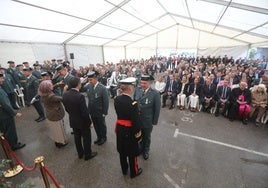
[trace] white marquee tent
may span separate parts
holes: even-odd
[[[83,65],[91,63],[102,63],[106,61],[117,61],[123,58],[147,58],[165,51],[196,50],[199,55],[221,55],[230,54],[236,56],[246,56],[250,47],[268,46],[268,0],[0,0],[0,62],[3,66],[9,59],[20,62],[50,59],[55,58],[69,58],[69,53],[74,53],[76,63]]]

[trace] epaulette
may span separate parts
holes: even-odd
[[[137,102],[138,101],[133,101],[135,102],[132,102],[133,107]]]

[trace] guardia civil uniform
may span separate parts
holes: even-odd
[[[147,160],[149,157],[149,153],[151,141],[151,133],[153,129],[153,125],[157,125],[160,113],[160,108],[161,104],[160,99],[160,93],[156,90],[150,87],[143,91],[141,88],[137,87],[134,94],[134,99],[137,100],[139,107],[141,119],[142,143],[141,141],[141,151],[143,154],[144,159]],[[141,80],[150,82],[153,78],[150,76],[146,75],[142,75]]]
[[[25,144],[19,143],[18,140],[15,123],[14,116],[16,116],[17,112],[17,111],[13,109],[9,100],[7,93],[2,89],[1,85],[0,84],[0,132],[2,132],[5,138],[8,142],[12,149],[15,150],[19,149],[25,146]],[[1,79],[3,78],[3,74],[0,74]]]

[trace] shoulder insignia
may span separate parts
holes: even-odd
[[[132,102],[133,107],[137,102],[138,101],[133,101],[135,102]]]

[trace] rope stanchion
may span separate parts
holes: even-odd
[[[55,178],[52,174],[45,166],[43,162],[44,161],[44,157],[42,156],[38,157],[34,160],[35,164],[33,167],[29,168],[24,165],[18,158],[11,148],[9,144],[2,134],[0,134],[0,139],[2,148],[5,154],[6,159],[12,162],[10,162],[11,169],[8,170],[4,173],[5,177],[11,177],[16,175],[22,171],[23,169],[27,171],[31,171],[35,170],[38,164],[40,165],[40,169],[43,179],[44,183],[46,188],[50,188],[50,184],[48,180],[47,173],[51,179],[56,187],[56,188],[60,188],[60,186]],[[18,164],[19,165],[14,165],[14,164],[11,157],[13,157]]]
[[[29,168],[24,165],[17,157],[15,153],[14,153],[6,139],[3,139],[5,138],[1,136],[1,140],[2,140],[5,146],[11,155],[15,160],[24,170],[28,171],[32,171],[36,169],[37,165],[36,163],[33,167]]]
[[[50,177],[56,187],[56,188],[60,188],[60,186],[55,178],[51,173],[46,167],[47,166],[43,166],[43,167],[46,172]]]
[[[4,138],[2,133],[0,134],[1,146],[4,152],[6,159],[10,161],[9,163],[10,165],[10,169],[6,170],[4,173],[4,175],[6,178],[15,176],[16,175],[20,173],[23,169],[21,165],[15,165],[8,152],[6,147],[5,146],[5,140],[6,142],[5,138]]]
[[[44,158],[43,156],[39,156],[41,157],[37,157],[34,161],[35,161],[35,164],[39,164],[40,168],[39,166],[43,179],[44,183],[46,188],[50,188],[50,185],[46,174],[43,168],[44,165],[43,160],[44,162]]]
[[[50,186],[47,175],[48,174],[50,178],[51,178],[53,182],[56,187],[56,188],[60,188],[60,186],[53,175],[51,173],[45,166],[44,162],[42,161],[44,161],[44,157],[43,156],[39,156],[41,157],[37,157],[35,160],[35,163],[40,165],[40,170],[45,184],[46,188],[50,188]]]

